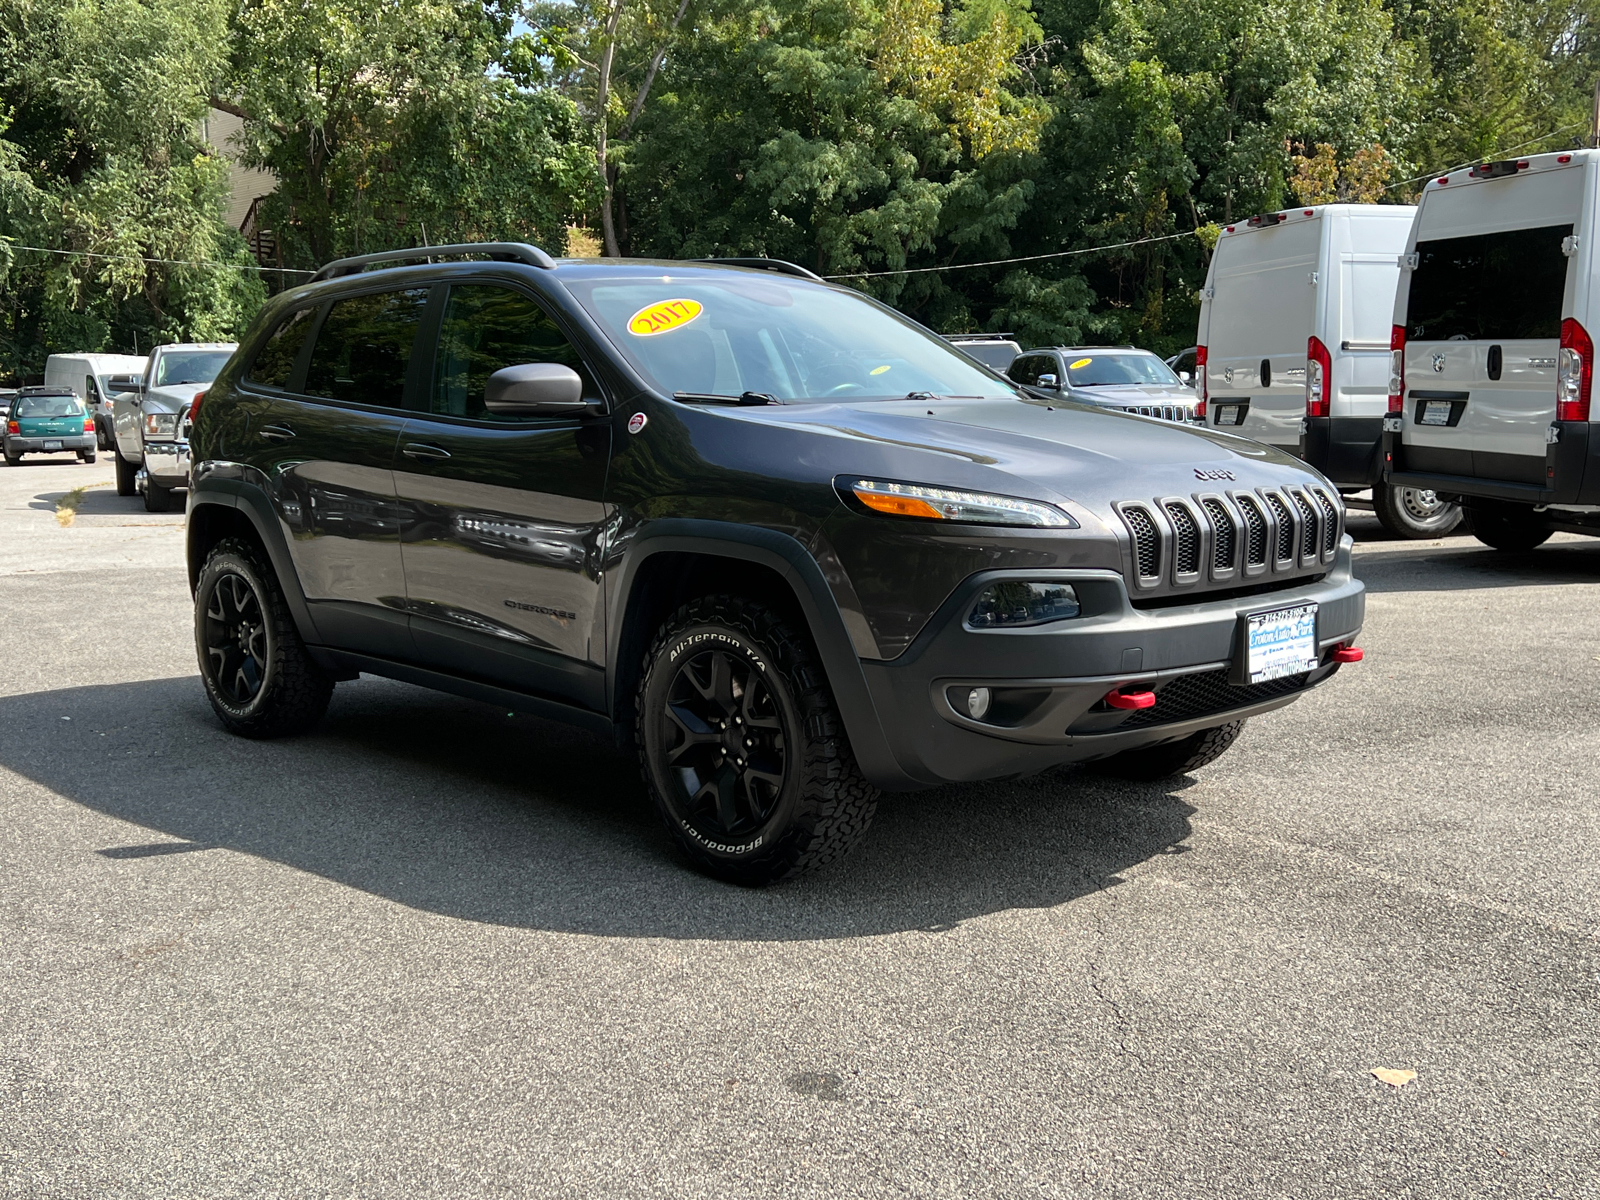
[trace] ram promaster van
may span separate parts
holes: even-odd
[[[110,386],[111,376],[127,373],[137,373],[143,369],[145,360],[142,356],[100,353],[51,354],[46,361],[45,386],[69,387],[86,406],[94,420],[97,444],[100,449],[110,449],[114,443],[111,400],[114,394]]]
[[[1214,251],[1202,300],[1196,358],[1202,404],[1209,410],[1206,423],[1264,442],[1303,458],[1347,494],[1373,487],[1373,506],[1384,527],[1399,537],[1434,537],[1450,531],[1460,521],[1459,509],[1424,489],[1382,487],[1380,448],[1388,371],[1389,329],[1399,264],[1416,209],[1397,205],[1327,205],[1265,214],[1225,228]]]
[[[1397,485],[1425,488],[1461,500],[1479,540],[1504,550],[1532,549],[1558,530],[1600,535],[1600,443],[1590,422],[1595,330],[1600,330],[1596,214],[1600,151],[1571,151],[1479,165],[1436,178],[1424,187],[1405,257],[1393,316],[1391,373],[1385,433],[1386,476]]]

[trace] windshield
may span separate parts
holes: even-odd
[[[37,417],[68,417],[84,415],[84,407],[75,395],[52,395],[19,397],[15,403],[13,415],[18,418]]]
[[[1068,383],[1076,387],[1157,385],[1168,386],[1181,386],[1181,382],[1165,362],[1150,353],[1119,353],[1067,352]]]
[[[568,288],[609,333],[631,362],[666,393],[736,397],[748,391],[786,401],[898,399],[913,393],[967,397],[1013,398],[1017,393],[937,337],[852,294],[797,279],[689,271],[679,277],[657,276],[576,281]]]
[[[156,387],[186,383],[210,383],[221,370],[232,354],[232,348],[200,351],[181,351],[164,353],[159,356],[155,382],[151,385]]]

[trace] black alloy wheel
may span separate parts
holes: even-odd
[[[267,674],[267,634],[262,602],[251,580],[238,571],[220,574],[213,584],[202,618],[201,646],[209,664],[208,676],[231,705],[244,709],[259,695]]]
[[[635,738],[645,782],[660,815],[683,852],[704,872],[737,885],[762,886],[821,867],[843,855],[869,826],[878,794],[857,766],[809,636],[763,605],[742,597],[705,596],[683,606],[663,625],[647,655],[635,702]]]
[[[230,537],[212,549],[201,570],[195,590],[195,641],[200,672],[211,707],[229,730],[247,737],[270,737],[299,732],[316,723],[327,709],[335,681],[311,658],[297,630],[275,573],[258,545]]]
[[[676,795],[676,807],[702,837],[716,843],[738,842],[756,835],[774,815],[783,792],[787,755],[783,713],[757,665],[745,656],[719,647],[684,658],[676,670],[660,715],[662,749]]]

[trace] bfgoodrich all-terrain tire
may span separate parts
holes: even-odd
[[[1244,727],[1245,721],[1238,721],[1197,732],[1182,739],[1151,747],[1127,751],[1093,763],[1094,767],[1104,773],[1131,780],[1153,781],[1189,773],[1213,762],[1229,749]]]
[[[300,732],[314,725],[326,711],[335,682],[311,660],[299,636],[276,576],[258,547],[242,540],[226,539],[213,548],[200,573],[195,596],[195,638],[201,676],[214,711],[230,731],[252,738],[266,738]]]
[[[1394,537],[1417,539],[1448,536],[1462,522],[1462,511],[1459,505],[1439,500],[1435,493],[1428,490],[1390,486],[1380,483],[1372,488],[1374,512],[1383,528]]]
[[[1478,540],[1495,549],[1508,552],[1525,552],[1536,548],[1552,536],[1552,530],[1540,525],[1529,508],[1512,505],[1499,506],[1476,506],[1471,510],[1470,519],[1473,534]]]
[[[763,605],[733,596],[710,596],[683,606],[663,625],[647,655],[637,696],[636,737],[645,785],[674,838],[698,867],[717,878],[747,886],[764,886],[823,866],[840,857],[866,832],[878,794],[859,772],[822,670],[806,637]]]

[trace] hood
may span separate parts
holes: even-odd
[[[191,404],[195,394],[210,387],[210,383],[185,383],[168,385],[150,389],[142,396],[141,411],[176,412],[186,410]]]
[[[1115,501],[1325,482],[1300,460],[1260,443],[1217,430],[1157,421],[1088,405],[1030,399],[896,401],[705,409],[722,419],[809,430],[840,440],[825,447],[792,446],[802,462],[840,474],[877,474],[897,480],[1063,501],[1109,520]],[[725,441],[730,451],[750,445],[748,432]]]
[[[1195,389],[1181,385],[1135,385],[1092,387],[1073,387],[1070,394],[1073,400],[1107,406],[1128,407],[1153,404],[1194,406],[1199,400]]]

